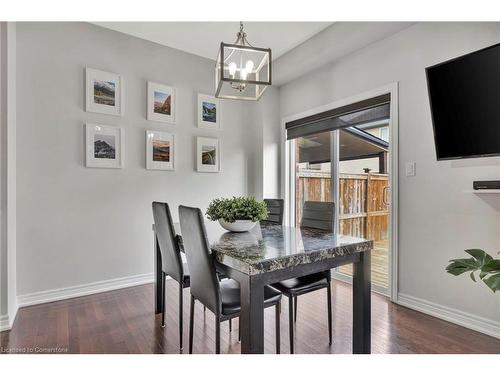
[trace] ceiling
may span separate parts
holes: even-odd
[[[94,22],[94,24],[110,29],[181,50],[190,53],[210,59],[215,60],[220,42],[235,42],[236,34],[239,30],[239,22]],[[273,49],[273,60],[291,50],[332,24],[332,22],[245,22],[244,27],[251,45]]]

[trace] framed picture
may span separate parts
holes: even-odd
[[[157,83],[151,82],[148,81],[147,88],[147,120],[169,123],[175,123],[176,92],[175,88]]]
[[[86,123],[86,166],[96,168],[123,168],[123,140],[122,129],[117,127],[105,125]]]
[[[146,133],[146,168],[150,170],[174,170],[175,168],[174,164],[175,158],[175,135],[170,133],[157,131],[148,131]]]
[[[213,96],[202,94],[198,94],[198,128],[212,129],[216,130],[220,129],[220,120],[221,114],[220,101]]]
[[[105,114],[120,116],[122,115],[123,81],[122,77],[117,74],[98,70],[86,67],[86,111]]]
[[[197,137],[197,172],[220,172],[220,147],[218,138],[213,138]]]

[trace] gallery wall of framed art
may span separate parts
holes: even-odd
[[[123,79],[122,75],[92,68],[85,67],[85,110],[89,112],[110,115],[123,116]],[[86,127],[86,135],[85,166],[95,168],[123,168],[123,130],[115,126],[94,124],[88,123]],[[147,80],[146,86],[146,120],[158,123],[163,123],[167,126],[176,126],[177,89],[168,85]],[[157,130],[146,130],[146,170],[175,171],[175,135],[169,131]],[[195,155],[197,172],[220,172],[221,151],[219,138],[196,136],[196,146]],[[197,116],[197,128],[214,131],[221,130],[221,118],[222,108],[221,101],[213,96],[197,92],[196,112]]]

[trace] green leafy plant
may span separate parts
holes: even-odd
[[[493,292],[500,291],[500,259],[495,259],[484,251],[480,249],[469,249],[464,251],[473,257],[471,258],[456,259],[450,260],[450,264],[446,268],[447,272],[455,276],[461,275],[466,272],[470,272],[470,276],[473,281],[476,282],[475,272],[479,271],[479,277]]]
[[[221,219],[227,222],[234,222],[237,220],[249,220],[256,222],[267,218],[267,207],[266,203],[262,201],[258,201],[253,197],[235,197],[231,198],[221,198],[215,199],[210,203],[206,213],[207,216],[210,220],[215,221]]]

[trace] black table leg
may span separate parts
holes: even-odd
[[[154,267],[155,277],[154,287],[155,303],[155,314],[161,313],[162,309],[162,297],[164,292],[162,286],[163,285],[162,281],[162,259],[161,254],[155,233],[154,236],[154,252],[155,254],[154,259],[155,263]]]
[[[353,282],[353,327],[352,346],[354,354],[369,354],[371,351],[371,251],[366,251],[359,254],[359,262],[354,263]]]
[[[241,313],[240,317],[241,339],[241,354],[264,354],[264,285],[254,277],[250,276],[243,276],[237,280],[240,284],[241,292]]]

